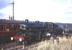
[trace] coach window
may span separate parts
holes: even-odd
[[[16,27],[14,23],[14,32],[16,29]]]
[[[19,28],[19,24],[17,24],[17,31]]]
[[[14,24],[14,30],[17,30],[15,31],[19,30],[17,28],[17,24]]]
[[[0,31],[3,31],[3,25],[0,24]]]
[[[0,25],[0,32],[1,30],[1,23]]]
[[[6,24],[5,28],[6,26],[5,30],[7,31],[10,31],[10,24]]]
[[[11,30],[14,31],[14,24],[11,24]]]

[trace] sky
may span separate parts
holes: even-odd
[[[72,0],[14,0],[15,2],[15,20],[22,20],[29,19],[31,21],[37,21],[50,22],[54,22],[67,23],[72,23]],[[12,4],[9,4],[9,5],[5,7],[0,9],[0,18],[4,19],[8,19],[9,16],[12,16]],[[8,3],[11,3],[9,0]],[[7,3],[7,2],[6,1],[6,3]],[[0,6],[1,6],[1,5],[0,4]]]

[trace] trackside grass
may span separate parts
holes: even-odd
[[[54,40],[52,39],[43,41],[37,44],[39,45],[32,48],[27,49],[29,50],[72,50],[72,38],[68,38],[68,39],[65,37],[61,37],[63,38],[59,37],[59,42],[57,42],[57,40],[52,41]]]

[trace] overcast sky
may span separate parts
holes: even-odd
[[[15,19],[19,20],[23,20],[28,19],[31,21],[36,21],[37,20],[42,21],[46,22],[44,21],[49,22],[57,22],[68,23],[72,23],[72,0],[14,0],[15,2]],[[12,6],[10,3],[10,5],[2,9],[0,9],[0,18],[3,18],[8,19],[9,14],[11,17],[12,15]]]

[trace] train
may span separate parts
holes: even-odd
[[[8,43],[14,41],[26,41],[27,44],[31,44],[32,42],[41,41],[41,40],[46,38],[50,39],[51,35],[53,37],[62,36],[63,34],[62,35],[63,29],[56,24],[51,22],[47,22],[33,21],[29,21],[27,18],[25,21],[13,20],[0,19],[0,44]]]

